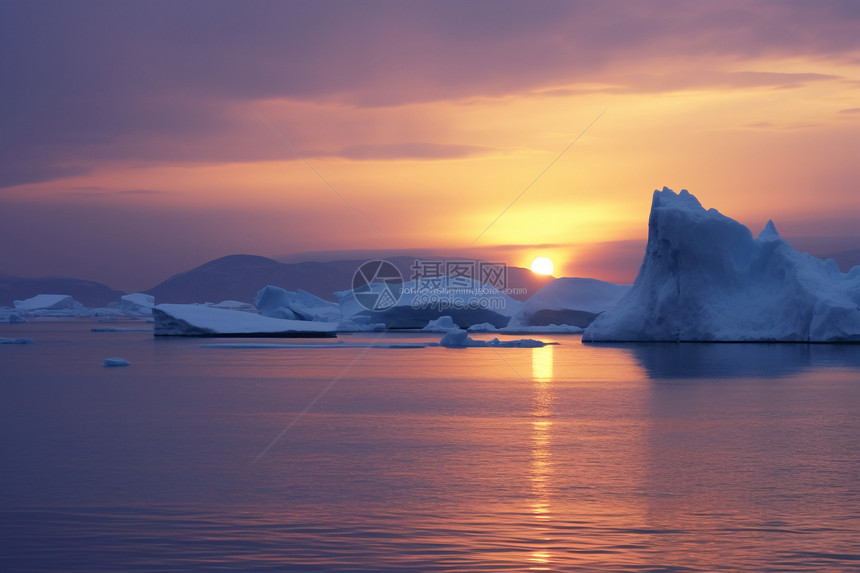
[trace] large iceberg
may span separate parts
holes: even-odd
[[[241,311],[221,309],[200,305],[172,304],[160,304],[153,308],[155,336],[195,336],[276,337],[336,337],[337,323],[277,319]]]
[[[860,266],[842,274],[835,263],[798,252],[779,236],[773,223],[769,222],[756,240],[746,227],[713,209],[705,210],[694,196],[683,190],[678,194],[666,188],[654,193],[649,223],[649,233],[645,256],[634,285],[616,306],[599,315],[583,334],[583,341],[768,341],[833,342],[860,341]]]
[[[524,327],[538,327],[552,325],[570,325],[584,328],[592,322],[598,314],[616,305],[621,298],[629,291],[631,285],[621,285],[589,278],[571,278],[566,277],[556,279],[546,284],[523,304],[522,308],[509,324],[509,328]]]

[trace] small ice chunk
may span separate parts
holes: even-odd
[[[113,357],[104,359],[102,366],[105,367],[122,367],[129,366],[132,364],[123,358]]]
[[[29,338],[0,338],[0,344],[29,344],[33,343],[33,340]]]

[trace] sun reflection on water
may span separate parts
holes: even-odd
[[[553,370],[553,346],[532,349],[532,371],[534,398],[532,416],[530,480],[532,492],[531,510],[535,519],[548,527],[552,517],[552,510],[550,501],[553,472],[550,447],[551,441],[553,396],[552,392]],[[552,561],[552,554],[544,549],[533,551],[529,558],[531,570],[545,570]],[[546,536],[550,535],[548,530],[541,532]],[[549,542],[548,537],[543,538]]]

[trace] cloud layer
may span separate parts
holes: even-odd
[[[27,243],[28,261],[12,252],[0,253],[0,271],[39,273],[37,264],[58,241],[143,252],[160,232],[146,217],[176,225],[172,241],[204,256],[242,249],[272,256],[298,250],[381,248],[363,225],[299,158],[297,151],[383,233],[391,248],[462,248],[541,172],[583,127],[608,108],[598,124],[530,190],[481,241],[487,249],[499,244],[575,244],[641,241],[650,188],[688,187],[708,204],[757,224],[762,217],[810,215],[826,235],[828,217],[860,213],[856,190],[860,174],[851,150],[860,130],[860,3],[849,1],[544,1],[399,2],[39,1],[6,0],[0,4],[0,206],[16,223],[6,228],[7,244]],[[629,276],[632,257],[626,252],[600,266],[589,253],[610,251],[582,247],[568,257],[613,276]],[[106,226],[101,237],[88,237],[91,226],[59,221],[67,211],[82,221],[131,217],[137,237],[120,236],[122,225]],[[194,256],[174,254],[162,252],[170,270]]]

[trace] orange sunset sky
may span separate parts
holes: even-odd
[[[173,274],[223,255],[238,253],[311,260],[414,253],[480,257],[525,267],[538,254],[554,259],[557,276],[588,276],[622,282],[633,281],[642,255],[652,190],[665,186],[690,190],[703,203],[759,231],[770,217],[797,247],[822,255],[860,248],[860,2],[728,2],[255,2],[3,2],[0,6],[0,122],[0,273],[22,276],[66,275],[97,280],[126,291],[146,289]]]

